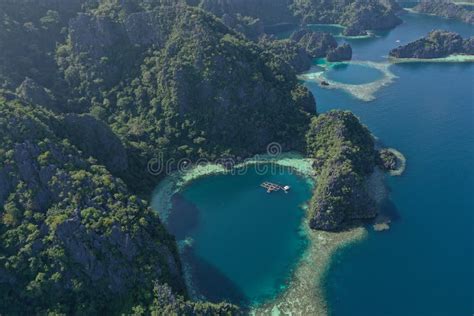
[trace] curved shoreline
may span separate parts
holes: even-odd
[[[314,186],[315,178],[311,159],[305,158],[299,153],[290,152],[277,155],[257,155],[237,165],[231,171],[221,165],[213,163],[202,165],[198,165],[182,172],[175,171],[162,180],[153,193],[151,201],[152,208],[157,211],[162,222],[167,225],[169,215],[172,209],[172,196],[194,181],[201,178],[214,175],[229,173],[233,170],[238,170],[250,165],[261,164],[273,164],[280,167],[288,168],[300,175]],[[183,275],[188,293],[193,300],[203,300],[206,299],[197,293],[194,286],[190,268],[185,262],[182,262],[183,270]],[[186,239],[178,242],[178,248],[181,255],[185,253],[188,247],[192,247],[193,240]],[[306,220],[306,216],[304,216],[301,225],[301,230],[308,241],[308,248],[312,245],[309,237],[306,233],[309,229]]]
[[[307,248],[297,263],[287,284],[285,289],[274,298],[258,306],[250,307],[249,314],[254,315],[270,315],[293,314],[316,315],[328,315],[328,310],[324,287],[324,278],[330,266],[333,254],[342,248],[363,240],[368,234],[367,229],[362,226],[349,228],[343,231],[337,232],[315,231],[310,229],[305,216],[301,223],[301,229],[308,241]],[[213,164],[195,167],[182,173],[175,172],[163,180],[155,191],[152,201],[153,208],[157,211],[165,224],[171,208],[171,197],[187,185],[202,177],[229,172],[223,166]],[[276,156],[267,155],[261,156],[256,156],[235,167],[240,168],[250,164],[267,163],[273,163],[278,166],[290,168],[312,183],[316,180],[311,160],[296,153],[286,153]],[[383,200],[387,193],[384,182],[384,173],[379,170],[375,170],[372,176],[368,179],[367,184],[372,196],[376,202]],[[183,273],[190,296],[194,299],[202,299],[193,288],[193,281],[184,261],[183,263]],[[181,252],[191,245],[189,241],[183,241],[179,246]]]
[[[187,185],[200,178],[220,174],[224,174],[232,171],[219,164],[213,163],[200,165],[194,166],[187,170],[181,172],[175,171],[163,179],[158,185],[152,194],[151,202],[152,208],[158,212],[162,221],[166,224],[172,207],[171,197]],[[304,157],[298,153],[292,152],[275,155],[266,154],[264,155],[257,155],[248,159],[241,163],[234,166],[233,171],[254,164],[273,163],[278,166],[292,169],[293,170],[309,180],[314,181],[314,172],[312,166],[312,160]]]
[[[401,176],[404,172],[406,168],[406,157],[399,151],[393,148],[386,148],[386,150],[390,151],[392,154],[396,156],[397,160],[400,164],[396,170],[389,170],[388,173],[392,176]]]
[[[339,34],[331,34],[333,37],[338,38],[353,40],[366,39],[368,39],[376,37],[376,33],[372,30],[366,30],[367,34],[365,35],[357,35],[355,36],[343,35],[342,32]],[[320,26],[325,27],[335,27],[344,30],[348,27],[338,24],[325,24],[318,23],[314,24],[308,24],[309,29],[313,26],[316,27]]]
[[[424,59],[420,58],[403,58],[389,57],[389,61],[394,64],[405,63],[469,63],[474,62],[474,55],[462,55],[458,54],[460,55],[451,55],[446,57],[427,59],[429,58]]]
[[[375,93],[384,86],[391,84],[398,77],[389,70],[391,63],[379,63],[368,61],[351,61],[349,62],[323,63],[318,63],[317,66],[323,68],[323,70],[314,72],[309,71],[298,76],[301,80],[308,81],[315,81],[320,84],[324,81],[330,85],[321,85],[322,88],[329,89],[340,89],[347,92],[356,98],[367,102],[375,100]],[[347,84],[331,80],[325,76],[326,70],[338,64],[348,64],[359,65],[376,69],[383,73],[383,77],[381,79],[365,84]]]

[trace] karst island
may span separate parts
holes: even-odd
[[[472,315],[473,244],[474,128],[473,114],[474,46],[474,5],[473,1],[425,0],[415,1],[379,0],[0,0],[0,315],[144,315],[209,316],[254,315],[423,316]]]

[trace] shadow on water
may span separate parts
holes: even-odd
[[[222,272],[212,264],[195,254],[192,248],[187,248],[182,254],[184,261],[188,264],[195,289],[199,295],[203,295],[209,302],[217,303],[225,301],[242,306],[249,306],[250,301],[248,299],[240,288]]]
[[[388,198],[383,201],[380,206],[380,215],[378,216],[383,216],[390,219],[392,222],[400,220],[401,217],[399,212],[395,204],[392,200]]]
[[[172,196],[172,207],[173,211],[169,215],[167,228],[169,232],[175,236],[177,240],[181,240],[185,239],[188,235],[190,231],[198,225],[199,217],[199,210],[196,205],[184,198],[184,196],[178,193]]]

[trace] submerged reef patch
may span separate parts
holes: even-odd
[[[332,63],[324,63],[318,62],[316,72],[315,68],[298,76],[300,79],[306,81],[315,81],[321,85],[324,89],[340,89],[347,92],[356,98],[367,102],[375,100],[375,94],[379,89],[392,83],[396,78],[398,77],[389,70],[391,63],[379,63],[368,61],[350,61],[352,62]],[[382,78],[369,83],[359,84],[348,84],[335,81],[328,78],[326,74],[329,69],[339,64],[347,64],[360,65],[366,67],[370,67],[379,71],[382,73]]]
[[[365,228],[359,227],[340,232],[336,232],[315,231],[310,229],[307,223],[304,223],[304,228],[309,240],[309,247],[297,267],[292,278],[287,287],[286,291],[274,300],[251,310],[250,315],[328,315],[328,308],[323,288],[324,277],[330,265],[333,254],[338,250],[355,242],[363,240],[366,236],[367,232]]]

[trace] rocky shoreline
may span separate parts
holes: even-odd
[[[392,148],[384,148],[379,151],[379,155],[378,164],[381,169],[387,172],[392,176],[401,176],[404,172],[406,168],[406,159],[404,155],[396,149]]]
[[[464,8],[460,5],[451,1],[447,0],[423,0],[414,8],[410,11],[422,14],[427,14],[441,17],[445,18],[456,19],[470,24],[474,24],[474,12],[471,11]]]
[[[400,46],[390,51],[389,56],[390,58],[403,59],[434,59],[445,58],[453,55],[470,56],[474,56],[474,38],[464,39],[457,33],[440,30],[434,30],[425,37],[402,46]]]

